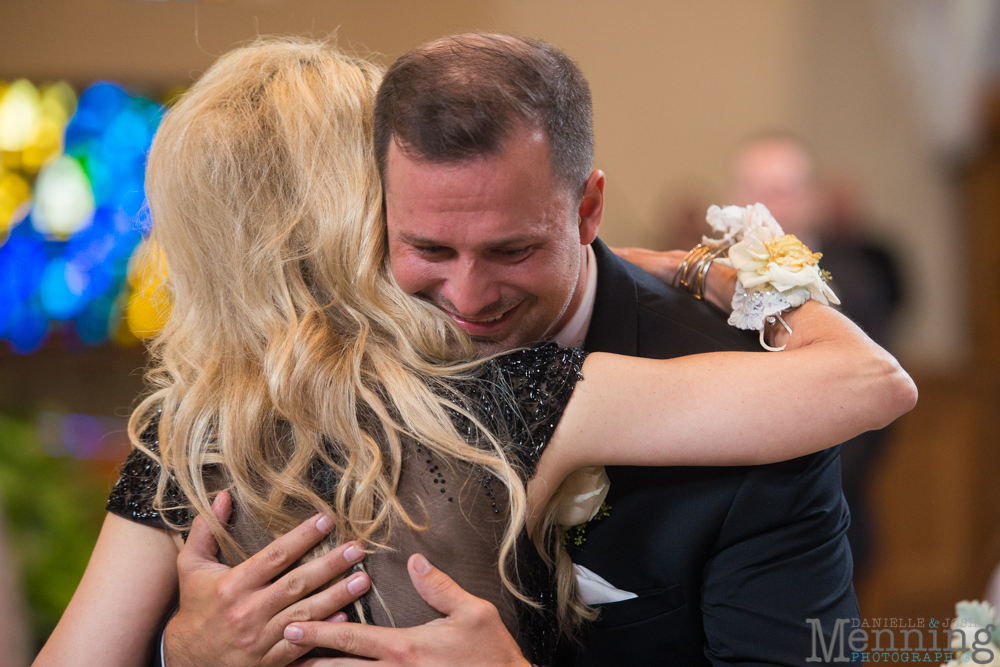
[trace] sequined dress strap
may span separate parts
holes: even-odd
[[[509,446],[521,464],[525,481],[532,475],[560,420],[578,380],[582,379],[581,369],[588,353],[577,348],[564,348],[555,343],[549,343],[542,346],[520,350],[495,358],[486,364],[484,371],[485,387],[503,387],[484,403],[488,409],[499,409],[503,418],[503,427],[510,442]]]
[[[173,477],[168,481],[163,500],[167,508],[162,512],[154,507],[154,503],[161,470],[159,463],[141,450],[134,448],[123,465],[120,476],[111,493],[106,508],[109,512],[138,523],[159,529],[173,530],[164,519],[169,519],[175,526],[189,527],[194,517],[186,507],[186,499]],[[152,452],[158,454],[159,450],[158,428],[160,419],[156,416],[144,430],[140,437],[143,444]]]

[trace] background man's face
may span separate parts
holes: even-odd
[[[764,139],[749,144],[740,151],[734,162],[735,204],[748,205],[759,202],[766,206],[786,233],[797,235],[809,243],[818,221],[817,195],[810,158],[804,150],[791,141],[780,139]]]
[[[451,316],[474,339],[478,352],[487,354],[534,343],[557,332],[581,300],[575,289],[581,275],[584,247],[592,238],[581,239],[578,211],[579,202],[553,177],[547,140],[542,132],[526,127],[512,134],[499,155],[444,165],[410,158],[393,143],[389,148],[386,178],[387,219],[391,270],[401,288],[430,300]]]

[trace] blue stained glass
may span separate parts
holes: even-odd
[[[100,205],[112,199],[118,186],[117,182],[119,175],[114,162],[107,162],[99,153],[96,142],[89,142],[82,145],[76,156],[81,162],[90,181],[96,203]]]
[[[106,206],[103,206],[95,210],[92,223],[88,228],[76,234],[67,240],[64,252],[67,256],[82,257],[91,265],[105,261],[112,251],[116,241],[115,216],[117,212]]]
[[[0,333],[18,353],[29,353],[41,347],[49,330],[49,320],[73,322],[64,333],[76,332],[82,342],[93,345],[106,342],[122,316],[119,296],[128,294],[127,272],[129,260],[152,224],[144,190],[145,162],[154,134],[164,114],[163,108],[145,97],[133,97],[117,84],[101,80],[88,88],[79,97],[76,109],[65,130],[64,152],[79,162],[89,182],[95,208],[87,224],[41,235],[34,227],[35,217],[31,217],[12,229],[7,240],[0,239]]]
[[[102,135],[101,148],[104,155],[111,161],[129,161],[139,159],[143,159],[151,141],[152,133],[144,117],[132,109],[125,109],[111,122]]]
[[[43,240],[35,233],[20,233],[22,228],[30,229],[30,225],[21,224],[13,232],[5,244],[0,249],[0,300],[11,301],[11,306],[27,299],[40,285],[43,271],[48,259]]]
[[[107,341],[113,316],[118,314],[113,298],[107,294],[89,302],[80,314],[75,320],[76,329],[81,340],[90,345],[97,345]]]
[[[137,98],[134,102],[137,111],[143,116],[149,127],[155,130],[161,121],[165,113],[164,108],[158,104],[146,98]]]
[[[142,179],[134,174],[126,174],[115,182],[115,186],[106,201],[109,206],[121,210],[127,217],[131,219],[137,216],[145,198]]]
[[[75,317],[86,304],[84,297],[90,282],[90,276],[77,265],[60,257],[51,261],[44,271],[40,288],[40,295],[42,306],[51,319],[58,320],[66,320]]]
[[[101,81],[92,85],[82,93],[79,99],[76,113],[67,126],[66,135],[66,144],[75,143],[77,139],[99,136],[119,112],[128,105],[131,98],[120,86],[109,82]]]
[[[28,354],[40,348],[47,336],[49,325],[48,319],[37,300],[33,299],[19,303],[12,313],[8,321],[7,337],[13,350],[19,354]]]

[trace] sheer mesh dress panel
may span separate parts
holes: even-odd
[[[420,552],[469,592],[496,605],[503,620],[529,660],[544,664],[551,659],[557,640],[554,582],[523,531],[518,544],[513,573],[522,590],[543,607],[540,612],[518,601],[502,586],[497,567],[502,538],[508,521],[506,488],[480,467],[433,454],[420,443],[409,441],[405,449],[397,495],[408,513],[427,530],[396,526],[389,537],[390,550],[376,550],[363,561],[375,588],[364,598],[366,620],[381,626],[412,627],[443,616],[420,598],[410,580],[405,566],[410,555]],[[472,414],[500,440],[524,483],[531,477],[577,383],[586,352],[550,344],[514,352],[483,363],[475,378],[454,384]],[[111,493],[108,510],[125,518],[159,528],[166,528],[161,511],[152,508],[160,466],[141,451],[134,450],[123,466],[121,477]],[[235,538],[250,554],[260,550],[273,538],[239,510],[237,499],[231,528]],[[192,517],[176,484],[168,484],[167,505],[178,508],[164,510],[175,525],[189,525]],[[470,421],[456,413],[452,418],[461,435],[474,446],[488,446]],[[143,433],[144,444],[156,452],[156,421]],[[336,480],[320,491],[332,496]],[[209,472],[217,489],[220,474]]]

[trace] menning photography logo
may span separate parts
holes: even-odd
[[[806,619],[812,635],[812,652],[805,662],[835,663],[884,662],[922,662],[953,665],[967,664],[1000,665],[1000,638],[991,607],[987,616],[984,609],[962,609],[961,605],[981,605],[962,602],[957,611],[964,612],[951,619],[908,619],[894,618],[836,619],[833,628],[824,627],[820,619]]]

